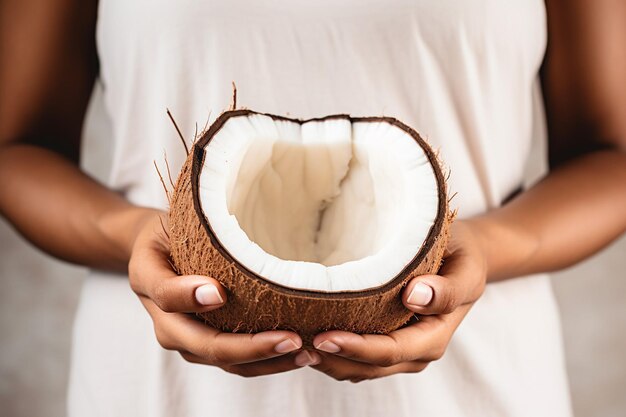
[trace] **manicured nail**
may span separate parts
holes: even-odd
[[[295,358],[295,364],[301,367],[313,365],[317,364],[321,361],[318,355],[312,352],[306,351],[308,350],[304,350],[297,354]]]
[[[218,305],[223,303],[223,299],[220,294],[216,286],[210,284],[206,284],[199,287],[195,290],[195,296],[197,301],[201,304],[207,306]]]
[[[329,340],[325,340],[320,343],[316,346],[316,349],[326,352],[331,353],[336,353],[340,351],[341,349],[338,345]]]
[[[420,282],[415,285],[407,298],[407,303],[413,305],[423,307],[429,304],[433,297],[433,289],[428,285]]]
[[[300,346],[295,342],[291,339],[290,340],[289,338],[282,341],[275,346],[274,350],[278,353],[286,353],[291,352],[300,348]]]

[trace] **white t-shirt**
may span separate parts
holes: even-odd
[[[170,108],[187,139],[193,138],[196,122],[202,129],[209,114],[211,122],[231,103],[231,81],[238,85],[238,104],[258,111],[307,118],[342,112],[358,116],[394,116],[413,127],[437,147],[452,172],[450,183],[461,218],[496,207],[521,184],[533,134],[544,130],[537,81],[546,43],[545,5],[540,0],[443,0],[431,1],[403,0],[231,1],[100,0],[97,33],[104,106],[112,125],[113,162],[108,184],[137,204],[165,208],[167,202],[151,161],[162,161],[165,150],[174,172],[181,166],[186,154],[164,110]],[[544,275],[490,284],[454,336],[445,356],[419,374],[405,374],[357,384],[341,383],[309,368],[272,376],[246,379],[212,367],[188,364],[175,352],[164,351],[156,342],[150,318],[130,289],[125,277],[93,272],[85,282],[75,324],[69,402],[71,416],[446,416],[569,416],[570,410],[558,316],[549,281]]]

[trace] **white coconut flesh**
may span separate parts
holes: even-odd
[[[361,291],[381,286],[397,277],[420,251],[437,216],[439,197],[437,179],[426,153],[409,133],[386,121],[351,121],[345,117],[299,123],[257,114],[230,117],[208,143],[199,178],[199,204],[216,238],[236,261],[254,274],[281,286],[293,289],[324,292]]]

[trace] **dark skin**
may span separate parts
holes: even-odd
[[[76,164],[79,151],[81,125],[97,72],[94,40],[96,3],[76,0],[7,0],[0,5],[0,179],[0,212],[33,244],[61,259],[102,269],[129,271],[130,283],[153,319],[157,339],[164,348],[179,351],[187,361],[216,366],[246,377],[288,371],[308,364],[336,379],[358,381],[404,372],[418,372],[442,356],[454,332],[488,282],[567,267],[597,252],[626,231],[626,47],[626,3],[619,0],[548,0],[549,47],[541,74],[549,129],[550,173],[539,183],[503,207],[477,217],[455,222],[444,268],[437,275],[421,276],[410,282],[402,297],[407,308],[424,316],[422,321],[385,336],[332,331],[318,335],[314,340],[315,350],[301,351],[302,339],[291,331],[262,332],[254,335],[221,333],[181,313],[209,311],[227,303],[227,294],[214,278],[199,276],[177,277],[167,262],[168,242],[161,225],[162,212],[135,206],[81,172]],[[409,296],[418,285],[426,299]]]

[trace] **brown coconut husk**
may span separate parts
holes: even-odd
[[[394,118],[383,117],[352,118],[345,115],[335,115],[315,120],[325,120],[331,118],[347,118],[353,122],[375,122],[384,121],[399,127],[411,135],[425,151],[434,170],[439,188],[439,204],[437,217],[422,247],[409,264],[395,277],[382,286],[361,291],[324,292],[300,290],[284,287],[260,277],[241,264],[222,246],[201,209],[197,194],[198,180],[204,157],[204,149],[215,134],[229,118],[254,114],[252,110],[234,110],[224,112],[196,142],[180,173],[171,197],[171,207],[169,215],[171,256],[178,273],[207,275],[216,279],[228,290],[228,301],[222,308],[200,315],[208,324],[224,331],[235,332],[256,332],[278,329],[292,330],[301,335],[306,346],[310,346],[313,337],[320,332],[336,329],[363,334],[386,334],[402,326],[410,320],[413,315],[401,302],[401,291],[408,281],[420,275],[436,273],[440,267],[447,242],[453,215],[449,210],[446,181],[436,154],[417,132]],[[303,123],[306,121],[271,115],[267,115],[276,119]]]

